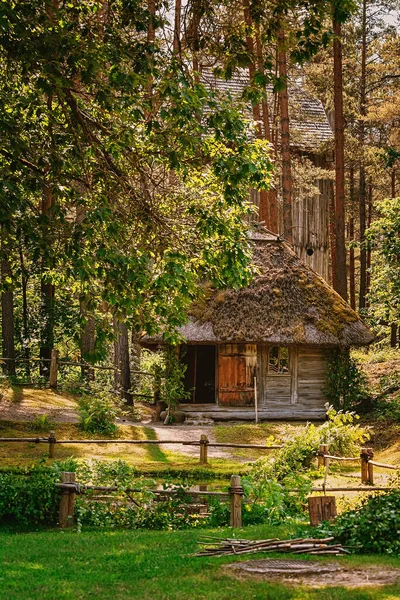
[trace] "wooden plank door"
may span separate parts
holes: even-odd
[[[224,344],[219,347],[218,366],[218,396],[220,405],[231,406],[254,406],[254,379],[257,369],[257,346],[253,344]]]

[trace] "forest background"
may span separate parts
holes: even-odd
[[[307,187],[320,174],[306,161],[299,163],[292,154],[289,108],[291,84],[299,84],[322,102],[332,122],[335,137],[325,148],[335,159],[323,175],[331,180],[330,223],[330,258],[332,286],[374,327],[380,343],[399,344],[400,280],[400,201],[397,197],[400,156],[400,40],[397,24],[398,1],[228,1],[199,0],[166,2],[130,0],[2,2],[0,9],[0,180],[2,352],[7,376],[22,375],[13,359],[24,359],[23,375],[31,377],[31,358],[41,358],[40,375],[46,380],[51,349],[56,346],[64,357],[95,363],[114,359],[117,385],[131,403],[131,366],[135,363],[138,337],[163,329],[166,341],[176,342],[189,305],[203,293],[200,283],[206,280],[219,287],[246,285],[252,276],[246,224],[253,210],[249,197],[249,188],[260,190],[259,217],[269,229],[291,242],[293,189],[297,177]],[[204,85],[201,73],[208,68],[227,80],[240,70],[249,76],[242,98],[225,96]]]

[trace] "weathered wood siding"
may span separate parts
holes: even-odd
[[[261,346],[259,350],[259,371],[261,380],[259,390],[261,406],[271,407],[275,406],[278,411],[280,405],[285,411],[291,406],[295,409],[314,409],[323,408],[326,401],[324,391],[326,384],[327,361],[324,351],[320,349],[300,347],[289,347],[289,374],[268,374],[268,346]]]
[[[305,348],[299,346],[298,355],[298,403],[307,407],[322,408],[327,400],[324,393],[326,385],[327,365],[327,359],[323,349]]]
[[[225,406],[250,406],[254,405],[254,379],[257,369],[257,346],[252,344],[224,344],[219,346],[218,357],[218,396],[219,404]]]
[[[265,347],[260,347],[259,356],[261,387],[259,391],[261,400],[261,405],[289,405],[295,403],[297,398],[296,374],[297,370],[297,348],[289,348],[289,373],[285,374],[272,374],[268,373],[269,349],[266,345]]]

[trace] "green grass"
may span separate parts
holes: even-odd
[[[221,569],[221,565],[240,559],[235,557],[215,558],[196,558],[192,556],[197,548],[197,541],[202,533],[212,533],[216,535],[233,535],[232,530],[191,530],[174,532],[140,531],[83,531],[80,535],[74,532],[48,531],[21,533],[0,532],[0,587],[2,600],[73,600],[91,598],[98,600],[127,600],[131,599],[152,600],[228,600],[236,598],[242,600],[342,600],[392,600],[400,598],[400,585],[385,586],[381,588],[347,589],[340,587],[317,589],[302,587],[289,587],[264,581],[234,579]],[[274,528],[265,526],[251,527],[235,532],[238,536],[251,538],[284,537],[299,533],[299,527],[288,525]],[[385,557],[344,557],[342,561],[367,570],[369,564],[400,567],[400,559]]]

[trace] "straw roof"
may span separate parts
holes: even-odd
[[[259,271],[250,286],[239,290],[217,290],[207,288],[203,299],[192,306],[188,323],[179,330],[188,343],[271,343],[281,345],[291,345],[338,346],[365,345],[373,341],[374,335],[344,300],[316,273],[301,260],[284,241],[272,235],[257,233],[251,236],[254,247],[253,260]]]

